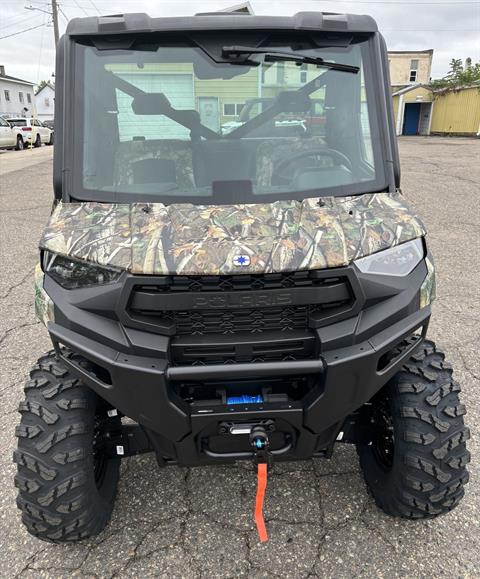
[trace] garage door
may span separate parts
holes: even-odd
[[[147,140],[156,139],[189,139],[189,130],[163,115],[134,115],[131,106],[133,100],[131,96],[117,89],[117,97],[118,117],[120,140],[124,141],[143,137]],[[164,93],[174,109],[195,109],[195,104],[193,86],[193,77],[189,74],[134,73],[116,73],[123,79],[146,92],[153,93]]]

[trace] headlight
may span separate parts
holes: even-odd
[[[424,257],[424,248],[422,239],[420,238],[402,244],[359,259],[355,260],[355,264],[361,272],[368,274],[386,275],[393,276],[406,276],[413,270]]]
[[[44,251],[42,264],[44,273],[46,273],[65,289],[76,289],[90,286],[107,284],[117,281],[121,274],[122,270],[90,263],[83,260],[74,259],[56,254],[48,251]]]

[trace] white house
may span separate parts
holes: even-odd
[[[6,75],[4,66],[0,64],[0,115],[24,116],[33,114],[34,100],[34,83]]]
[[[35,103],[36,115],[39,120],[53,120],[54,116],[54,112],[55,90],[54,84],[47,83],[36,93],[34,101]]]

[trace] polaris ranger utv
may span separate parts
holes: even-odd
[[[26,528],[40,539],[57,542],[79,540],[99,533],[109,521],[116,493],[121,458],[152,450],[160,465],[213,465],[248,459],[258,468],[259,486],[255,513],[261,540],[266,538],[261,511],[267,471],[277,461],[331,456],[336,441],[356,444],[367,486],[379,507],[389,515],[413,519],[429,518],[453,510],[464,494],[468,456],[459,387],[442,352],[426,336],[435,289],[434,268],[423,225],[402,197],[385,43],[371,17],[302,12],[292,17],[269,17],[222,13],[183,18],[149,18],[145,13],[71,20],[57,52],[54,175],[54,209],[40,243],[40,263],[36,278],[36,309],[47,328],[55,349],[38,360],[26,385],[16,453],[18,502]],[[220,126],[238,116],[244,103],[254,98],[269,99],[267,105],[224,135]],[[321,135],[297,128],[319,100],[324,118]]]

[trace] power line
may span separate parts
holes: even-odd
[[[41,27],[46,26],[46,24],[42,24],[17,32],[4,36],[0,37],[0,40],[8,38],[14,36],[19,35],[32,30],[37,29]]]
[[[37,15],[33,14],[31,14],[25,17],[26,18],[15,19],[12,21],[8,22],[0,27],[1,30],[8,28],[12,26],[16,26],[28,20],[30,20],[34,18],[37,18]]]
[[[66,14],[62,8],[59,4],[57,4],[58,8],[58,10],[64,18],[67,24],[68,24],[69,20],[68,16]]]
[[[81,6],[77,0],[73,0],[75,4],[78,8],[82,10],[85,15],[85,16],[89,16],[89,15],[85,9]]]
[[[480,6],[480,0],[457,0],[459,1],[451,0],[444,1],[416,0],[412,0],[410,3],[403,0],[352,0],[328,0],[320,0],[323,2],[337,3],[374,4],[397,5],[407,6],[412,5],[434,5],[439,6],[444,5],[448,6],[463,5],[476,5]]]
[[[42,29],[40,46],[38,63],[37,70],[37,85],[39,81],[39,80],[41,61],[43,48],[44,38],[44,29]],[[43,18],[45,25],[45,14]]]
[[[93,1],[94,0],[89,0],[89,1],[93,8],[97,11],[100,16],[101,16],[101,15],[100,11],[96,5]]]

